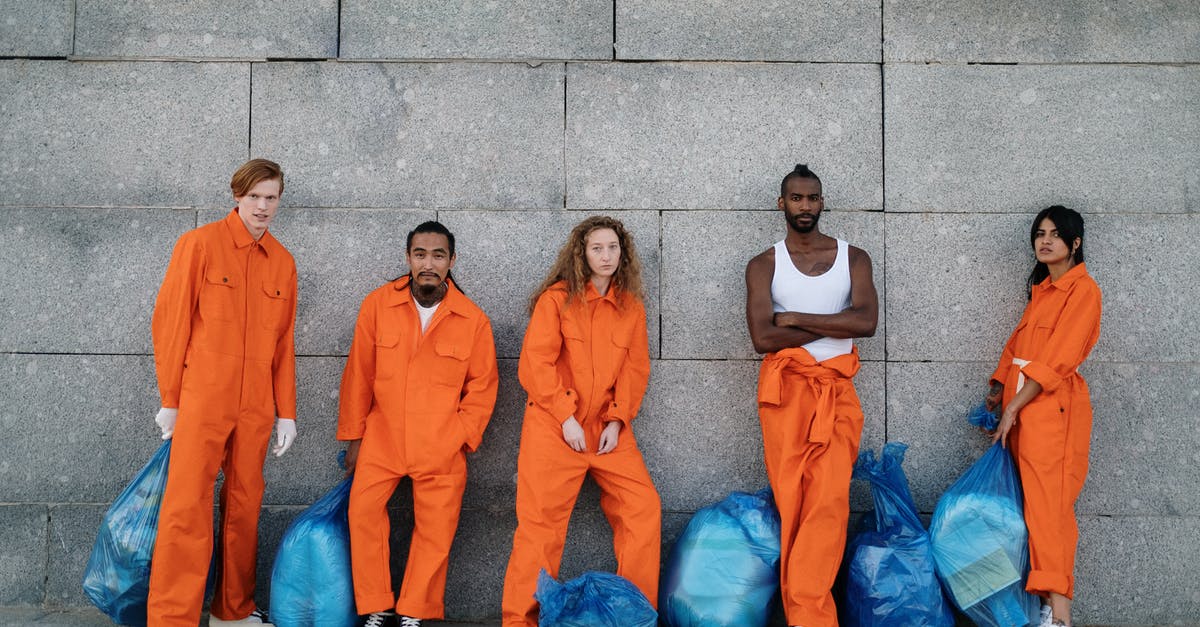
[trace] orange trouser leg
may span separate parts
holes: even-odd
[[[1017,424],[1013,452],[1018,464],[1024,497],[1024,512],[1029,535],[1031,569],[1026,588],[1029,592],[1044,596],[1051,592],[1074,598],[1074,564],[1078,538],[1078,530],[1074,506],[1083,486],[1087,471],[1092,415],[1089,403],[1076,404],[1074,412],[1060,412],[1057,402],[1035,402],[1022,411]]]
[[[368,614],[392,609],[395,604],[390,572],[390,520],[387,508],[388,501],[399,483],[402,475],[362,459],[361,455],[356,467],[348,505],[348,517],[351,546],[351,563],[356,605],[359,614]]]
[[[254,599],[258,541],[258,521],[265,484],[262,470],[273,422],[244,420],[234,431],[227,442],[222,472],[224,479],[220,495],[220,534],[214,593],[210,610],[213,615],[226,621],[247,617],[256,608]]]
[[[617,574],[633,582],[656,609],[661,555],[661,504],[660,499],[631,433],[622,433],[618,449],[604,455],[593,457],[592,475],[602,491],[600,504],[613,530],[613,543],[618,565]]]
[[[199,624],[213,542],[212,509],[214,483],[232,425],[232,421],[198,420],[191,414],[179,416],[174,434],[152,563],[148,599],[148,625],[155,627],[166,626],[195,627]]]
[[[538,617],[537,603],[534,599],[539,571],[544,568],[550,575],[557,577],[571,513],[588,468],[586,456],[594,453],[576,453],[562,440],[561,433],[553,430],[552,419],[538,420],[526,414],[518,459],[518,480],[516,500],[517,527],[505,577],[502,602],[502,622],[505,627],[537,627]]]
[[[464,456],[460,453],[453,471],[443,474],[413,473],[412,478],[414,525],[407,563],[399,597],[395,607],[398,614],[419,618],[441,619],[444,615],[444,599],[450,551],[458,525],[462,499],[466,484],[466,468]]]
[[[837,626],[837,613],[831,590],[844,552],[849,512],[849,487],[864,417],[849,379],[839,383],[832,431],[828,444],[809,443],[810,421],[802,417],[809,415],[815,399],[805,385],[785,381],[782,402],[778,407],[763,406],[759,407],[767,472],[781,519],[781,585],[783,602],[788,624],[810,627]]]

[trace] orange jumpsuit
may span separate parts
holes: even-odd
[[[355,327],[354,338],[341,383],[337,439],[362,440],[349,501],[352,569],[357,609],[361,615],[393,609],[399,614],[422,618],[442,618],[449,554],[458,524],[467,471],[465,454],[478,448],[498,395],[498,372],[491,323],[482,310],[451,283],[424,334],[409,286],[410,278],[404,277],[374,290],[364,299]],[[414,527],[399,599],[394,596],[390,574],[388,501],[404,476],[412,479]]]
[[[298,278],[292,256],[268,231],[257,242],[246,229],[235,209],[224,219],[187,232],[177,242],[156,300],[152,323],[156,371],[162,406],[178,410],[152,565],[148,603],[149,625],[198,625],[213,546],[212,506],[214,483],[219,469],[225,475],[220,497],[220,536],[212,614],[226,620],[242,618],[255,609],[254,596],[258,519],[264,484],[262,469],[275,417],[296,418],[294,336]]]
[[[612,528],[618,574],[633,582],[656,605],[660,557],[661,503],[629,425],[636,415],[648,383],[650,366],[644,306],[639,300],[611,289],[602,297],[589,281],[584,296],[569,301],[564,282],[557,283],[539,297],[526,332],[519,363],[519,379],[528,396],[519,450],[516,510],[518,523],[505,578],[502,619],[505,626],[537,626],[538,610],[533,596],[541,568],[557,578],[570,516],[584,478],[590,472],[602,492],[600,504]],[[588,451],[576,452],[563,440],[561,424],[572,416],[583,426]],[[617,448],[603,455],[596,455],[600,435],[607,421],[622,422]]]
[[[787,624],[814,627],[839,624],[831,589],[840,566],[845,545],[849,512],[849,487],[859,445],[864,418],[852,380],[860,366],[857,349],[819,363],[801,346],[768,353],[759,368],[758,403],[767,472],[781,520],[781,589]]]
[[[1024,495],[1024,512],[1029,534],[1031,569],[1026,590],[1042,595],[1052,592],[1073,597],[1074,585],[1073,568],[1078,535],[1074,506],[1087,475],[1092,415],[1088,386],[1077,370],[1098,340],[1101,311],[1101,291],[1082,263],[1071,268],[1054,283],[1048,278],[1033,288],[1031,298],[1018,325],[1004,347],[1000,361],[991,379],[1004,384],[1003,403],[1007,406],[1027,376],[1040,384],[1043,390],[1021,410],[1008,439],[1019,468]]]

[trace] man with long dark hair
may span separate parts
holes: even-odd
[[[860,363],[852,338],[873,336],[879,309],[868,253],[821,233],[818,224],[825,205],[820,180],[806,165],[799,165],[782,180],[778,205],[788,226],[785,238],[751,260],[746,268],[747,320],[755,351],[767,354],[761,365],[758,398],[766,467],[781,518],[781,589],[788,624],[815,627],[838,624],[831,590],[844,550],[849,512],[849,485],[863,425],[863,415],[852,381]]]
[[[456,260],[454,235],[441,224],[430,220],[408,234],[406,251],[409,273],[372,291],[362,303],[341,385],[337,439],[349,442],[345,464],[355,473],[349,503],[352,568],[357,611],[367,616],[366,627],[385,627],[398,619],[401,627],[418,627],[421,618],[442,619],[449,554],[456,531],[466,482],[466,452],[476,450],[491,416],[498,390],[497,364],[491,325],[486,314],[459,289],[449,274]],[[404,476],[412,480],[414,527],[399,598],[394,597],[390,574],[388,501]]]

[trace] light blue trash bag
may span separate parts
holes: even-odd
[[[171,443],[170,439],[162,444],[149,461],[115,500],[105,514],[86,567],[82,583],[85,594],[93,604],[117,624],[138,627],[145,627],[147,620],[147,601],[151,561],[157,533],[159,514],[166,483]]]
[[[270,596],[270,619],[278,627],[354,627],[358,618],[353,591],[348,522],[348,501],[353,477],[345,479],[294,519],[285,532],[276,556],[272,572]]]
[[[762,627],[768,624],[779,585],[780,539],[780,518],[768,487],[754,494],[735,491],[723,500],[696,512],[673,546],[660,582],[659,605],[663,622],[669,627]]]
[[[534,596],[539,604],[539,627],[653,627],[657,625],[658,617],[652,605],[642,592],[628,580],[615,574],[600,572],[587,572],[576,578],[561,584],[543,570],[539,574],[537,590]]]
[[[1023,589],[1029,570],[1027,531],[1023,516],[1022,495],[1016,468],[1009,451],[996,443],[945,492],[936,506],[930,530],[938,573],[949,596],[961,610],[980,627],[1017,627],[1038,622],[1040,600]]]

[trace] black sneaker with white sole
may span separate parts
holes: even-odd
[[[396,617],[395,612],[378,612],[368,615],[362,627],[394,627]]]

